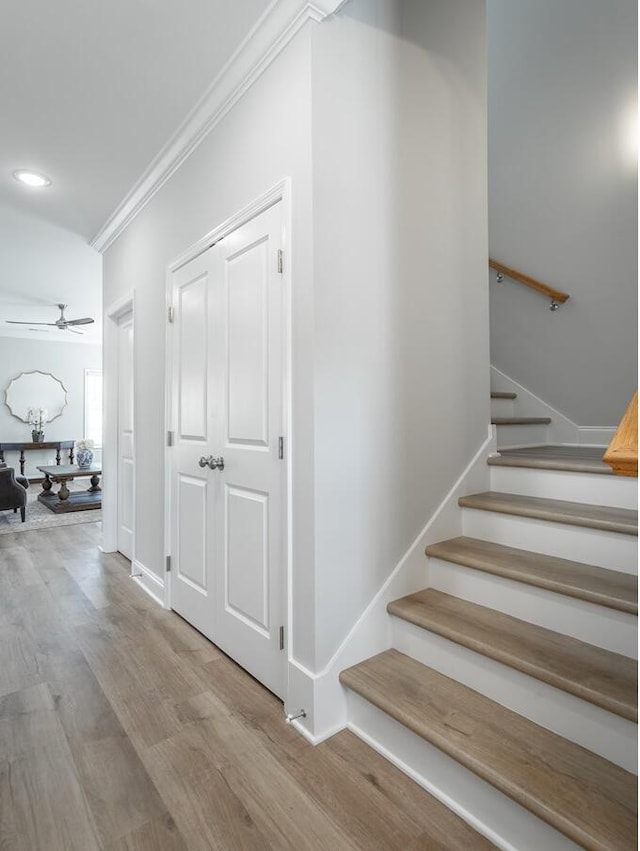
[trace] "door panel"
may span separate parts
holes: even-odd
[[[173,420],[177,427],[176,444],[172,452],[172,550],[176,563],[171,582],[171,606],[280,697],[285,693],[286,657],[280,648],[280,628],[285,622],[285,570],[286,466],[279,457],[279,437],[284,435],[284,386],[283,283],[278,268],[278,253],[281,243],[281,204],[277,204],[228,236],[173,275],[173,304],[177,307],[174,325]],[[224,469],[200,467],[200,458],[224,457]]]
[[[228,613],[239,618],[268,639],[270,624],[269,597],[268,526],[268,494],[232,487],[226,487],[226,524],[225,537],[227,542],[225,564],[225,608]]]
[[[187,281],[178,290],[179,353],[178,358],[179,380],[178,401],[178,430],[181,438],[206,440],[207,430],[207,343],[208,308],[207,288],[208,276],[204,274]]]
[[[207,526],[207,482],[181,473],[177,476],[176,512],[178,520],[177,560],[177,577],[179,581],[186,581],[194,588],[206,594],[208,583],[206,564],[207,550],[206,530]]]
[[[228,369],[226,380],[228,391],[228,408],[227,443],[249,443],[263,447],[268,446],[268,311],[267,290],[269,278],[268,273],[268,242],[264,240],[249,246],[228,260],[226,297],[228,321]]]

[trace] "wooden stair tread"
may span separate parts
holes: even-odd
[[[470,508],[526,517],[637,536],[637,511],[628,509],[617,508],[498,492],[491,491],[461,497],[458,502],[460,506]]]
[[[637,820],[637,778],[632,774],[522,717],[463,685],[432,670],[395,650],[388,650],[341,673],[340,682],[437,747],[539,817],[590,851],[623,851],[636,848]]]
[[[587,446],[575,444],[538,444],[536,445],[524,446],[517,448],[498,449],[501,455],[528,455],[532,454],[549,457],[575,458],[601,460],[607,447],[605,446]]]
[[[596,459],[588,459],[541,457],[533,454],[529,455],[511,455],[502,453],[488,457],[488,464],[492,466],[500,466],[554,470],[584,473],[593,473],[607,475],[614,475],[613,471],[603,462]]]
[[[495,391],[491,391],[490,396],[493,399],[508,399],[512,400],[517,398],[517,394],[515,392]]]
[[[495,425],[518,425],[541,424],[551,424],[551,418],[547,417],[491,417],[491,423]]]
[[[427,589],[392,602],[387,607],[389,613],[538,679],[548,684],[637,723],[637,674],[634,660],[493,610],[432,589]]]
[[[611,468],[602,460],[606,447],[571,445],[549,445],[522,447],[518,449],[498,449],[498,455],[492,456],[488,459],[489,465],[525,467],[613,475]]]
[[[636,576],[569,560],[473,538],[462,536],[429,545],[425,551],[427,556],[462,565],[611,608],[638,615],[638,580]]]

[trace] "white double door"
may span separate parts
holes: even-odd
[[[284,386],[284,304],[281,268],[281,202],[230,234],[176,272],[173,277],[172,418],[175,439],[172,454],[171,607],[280,697],[285,694],[286,655],[281,649],[285,615],[286,499],[286,465],[281,458],[285,423]]]

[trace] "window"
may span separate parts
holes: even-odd
[[[103,376],[101,370],[85,369],[85,392],[84,415],[84,438],[93,440],[96,448],[102,447],[103,398]]]

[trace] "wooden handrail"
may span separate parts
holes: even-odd
[[[563,304],[570,298],[569,294],[560,291],[493,259],[489,257],[489,267],[500,273],[537,291],[545,295],[551,299],[552,303]]]
[[[637,477],[638,473],[638,395],[636,391],[603,457],[604,462],[611,466],[616,474],[620,475]]]

